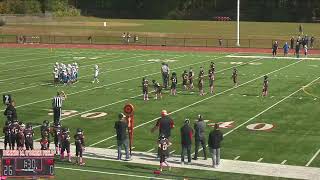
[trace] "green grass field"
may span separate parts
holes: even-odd
[[[199,113],[210,123],[217,122],[233,122],[232,127],[221,130],[226,135],[222,145],[222,159],[233,159],[239,155],[239,160],[248,161],[256,161],[263,157],[262,162],[279,164],[286,160],[286,164],[291,165],[305,166],[319,149],[320,139],[318,109],[320,103],[319,72],[320,60],[274,59],[261,58],[257,59],[228,57],[228,53],[206,53],[110,50],[62,49],[9,49],[2,48],[0,62],[2,66],[0,73],[0,94],[10,93],[17,102],[17,111],[20,120],[26,123],[31,122],[35,125],[41,124],[43,120],[52,120],[52,116],[48,115],[51,104],[51,98],[59,91],[63,90],[69,95],[62,108],[72,113],[63,117],[63,126],[69,127],[73,134],[78,127],[84,128],[87,146],[107,148],[116,144],[115,138],[109,138],[115,134],[113,126],[118,114],[126,103],[131,103],[135,105],[135,125],[134,150],[146,152],[156,147],[157,133],[150,132],[162,109],[166,109],[174,120],[176,125],[172,133],[172,139],[173,145],[170,150],[176,155],[180,155],[180,138],[179,131],[185,118],[190,118],[193,123]],[[197,74],[201,65],[207,71],[211,61],[215,62],[217,71],[215,84],[216,88],[216,94],[212,96],[208,94],[200,97],[196,88],[192,91],[184,91],[179,81],[178,96],[170,96],[168,91],[164,91],[163,100],[153,100],[154,95],[150,93],[151,99],[147,102],[142,100],[141,79],[146,76],[150,83],[154,79],[161,82],[160,65],[162,61],[168,61],[170,68],[179,75],[186,69],[193,68]],[[64,163],[58,162],[58,166],[62,168],[80,168],[80,169],[150,176],[154,167],[139,165],[135,166],[121,163],[88,160],[85,167],[78,167]],[[55,87],[51,84],[52,80],[52,67],[55,62],[71,63],[76,61],[79,65],[80,71],[79,82],[73,85]],[[193,179],[210,177],[220,179],[272,179],[274,178],[211,172],[187,171],[176,169],[166,178],[180,178],[190,175]],[[130,179],[126,176],[111,175],[88,172],[71,171],[64,169],[56,169],[57,179],[63,179],[67,174],[69,179],[89,179],[93,176],[97,179]],[[247,126],[256,123],[266,123],[275,127],[268,131],[257,131],[249,130]],[[270,86],[268,97],[261,97],[263,76],[268,74]],[[100,84],[91,84],[94,64],[98,64],[100,68]],[[239,71],[239,86],[235,89],[230,78],[234,65]],[[106,116],[94,119],[88,119],[80,116],[89,112],[106,112]],[[318,155],[309,166],[320,167],[320,157]],[[39,128],[36,128],[36,140],[40,137]],[[6,118],[2,117],[0,123],[2,128]],[[205,85],[205,92],[209,91],[207,79]],[[212,129],[208,125],[207,134]],[[137,172],[128,171],[136,168]]]

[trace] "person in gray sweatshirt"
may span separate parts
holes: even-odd
[[[205,161],[207,158],[206,147],[205,132],[206,124],[203,119],[202,115],[198,115],[198,120],[196,121],[194,125],[195,135],[195,154],[193,159],[196,160],[197,160],[198,156],[199,147],[201,143],[201,145],[203,149],[203,153]]]

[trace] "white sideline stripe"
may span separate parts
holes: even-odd
[[[262,111],[256,115],[252,117],[243,123],[239,125],[231,130],[224,134],[224,136],[226,136],[234,131],[238,129],[247,123],[251,121],[257,117],[271,109],[279,104],[292,96],[302,90],[304,86],[303,86],[294,92],[285,97],[277,102],[266,109]],[[312,84],[316,81],[320,79],[320,77],[319,77],[315,79],[306,85],[307,86],[311,85]],[[295,63],[300,62],[302,61],[298,61]]]
[[[281,165],[283,165],[288,161],[286,160],[285,160],[281,162]]]
[[[169,153],[172,154],[176,151],[174,150]]]
[[[171,179],[157,177],[147,176],[136,175],[130,174],[116,173],[104,171],[100,171],[84,169],[69,168],[63,167],[58,167],[60,166],[54,168],[59,169],[75,171],[86,172],[101,174],[115,175],[119,176],[123,176],[139,178],[147,179],[151,180],[150,179],[169,180]]]
[[[112,145],[106,148],[110,149],[114,147],[116,146],[114,145]]]
[[[234,160],[238,160],[240,157],[241,156],[236,156],[234,159]]]
[[[260,162],[264,159],[262,158],[261,158],[256,161],[259,162]]]
[[[19,79],[27,77],[31,77],[44,74],[50,74],[50,72],[45,72],[41,73],[33,74],[24,75],[22,76],[9,78],[5,79],[1,79],[0,82],[6,81],[14,79],[15,81],[15,79]],[[125,59],[129,59],[141,57],[142,56],[132,56],[134,57],[130,57],[118,59],[110,61],[100,62],[102,63],[95,63],[99,65],[108,63],[121,61]],[[90,63],[90,64],[79,67],[81,68],[90,66],[94,65]]]
[[[72,95],[77,94],[88,91],[95,89],[103,88],[106,87],[111,86],[117,84],[123,83],[128,81],[142,78],[146,76],[149,76],[154,75],[160,73],[158,72],[154,72],[156,73],[153,73],[137,77],[121,81],[113,83],[100,86],[94,87],[95,88],[86,89],[79,91],[68,94],[66,95]],[[34,104],[51,100],[53,98],[47,98],[49,99],[45,99],[29,103],[18,106],[15,107],[18,108],[31,105]],[[209,60],[207,60],[190,64],[189,64],[185,66],[181,66],[174,69],[171,70],[173,70],[180,69],[185,67],[189,67],[189,66],[206,62],[213,60],[211,59]],[[215,58],[218,59],[223,58],[223,56]],[[5,110],[0,111],[2,112]]]
[[[297,61],[295,62],[290,64],[273,71],[266,74],[253,79],[239,85],[235,87],[230,88],[219,93],[215,94],[214,95],[203,99],[195,102],[193,103],[178,109],[169,113],[169,115],[173,114],[180,111],[195,105],[212,98],[230,91],[252,82],[265,76],[265,75],[269,75],[296,64],[301,62],[303,61]],[[133,128],[135,129],[150,123],[159,119],[161,117],[157,117],[153,119],[138,125]],[[117,135],[114,135],[107,138],[97,142],[90,145],[88,146],[90,147],[94,146],[100,143],[110,139],[116,136]],[[222,71],[221,69],[220,73]],[[249,61],[248,63],[250,63]],[[232,66],[231,68],[233,68]],[[201,149],[202,151],[202,148]]]
[[[238,58],[255,58],[253,59],[257,58],[270,59],[289,59],[304,60],[320,60],[320,58],[314,58],[302,57],[298,58],[294,57],[280,57],[264,56],[247,56],[243,55],[245,56],[237,55],[229,55],[225,57]]]
[[[308,167],[319,154],[320,153],[320,149],[318,149],[318,150],[314,155],[308,162],[305,166],[307,166]]]
[[[149,153],[153,151],[154,150],[156,149],[154,148],[151,149],[145,152]]]

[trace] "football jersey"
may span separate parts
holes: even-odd
[[[34,132],[32,129],[25,129],[24,131],[24,135],[26,139],[26,140],[31,141],[33,140]]]
[[[160,139],[159,142],[159,146],[160,154],[167,154],[168,150],[169,152],[168,146],[169,148],[169,140],[166,138],[162,139]]]
[[[80,145],[84,146],[84,135],[82,134],[77,134],[74,136],[75,142],[76,145]]]

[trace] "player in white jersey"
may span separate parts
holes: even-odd
[[[55,68],[53,72],[54,79],[53,83],[56,87],[58,85],[59,81],[59,73],[58,68]]]
[[[94,79],[93,79],[92,83],[96,82],[99,83],[98,77],[99,73],[99,69],[98,65],[95,65],[94,69],[95,71],[94,75]]]

